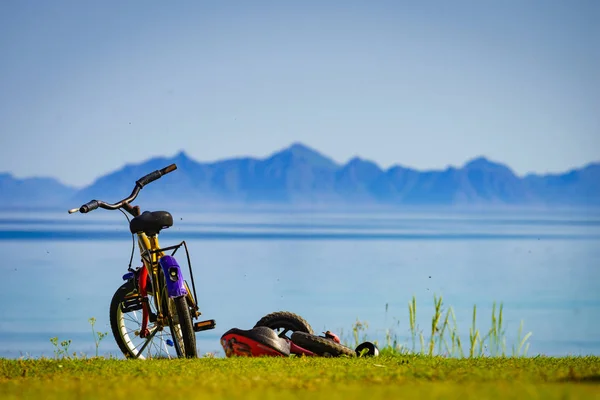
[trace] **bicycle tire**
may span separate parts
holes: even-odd
[[[268,314],[260,319],[255,325],[254,328],[262,326],[268,327],[274,330],[281,329],[285,330],[279,336],[283,335],[288,331],[296,331],[311,334],[315,334],[310,324],[302,317],[294,313],[286,311],[279,311]]]
[[[121,306],[124,301],[126,296],[134,293],[136,289],[130,280],[119,287],[115,292],[112,298],[109,311],[109,317],[112,333],[118,347],[126,358],[136,358],[145,359],[146,357],[142,354],[135,353],[134,351],[138,346],[134,345],[133,340],[136,338],[142,339],[135,335],[132,339],[129,334],[133,331],[128,331],[125,325],[125,317],[126,313],[123,313]],[[169,333],[165,333],[161,332],[157,334],[166,344],[169,339],[175,339],[172,334],[173,330],[172,325],[169,325]],[[164,348],[168,350],[167,346],[152,346],[151,342],[148,347],[152,348],[159,349],[158,357],[161,357]],[[141,319],[141,309],[139,318],[129,318],[133,322],[139,322]],[[178,348],[175,344],[176,357],[182,357]],[[170,358],[168,351],[164,351],[165,355]],[[153,304],[150,300],[149,304]],[[151,339],[156,339],[156,336]]]
[[[356,351],[326,338],[303,332],[296,331],[292,335],[291,339],[293,343],[320,356],[327,357],[338,357],[343,355],[351,357],[356,357]]]
[[[124,342],[124,340],[120,331],[118,314],[118,308],[124,300],[126,295],[134,289],[131,284],[127,282],[120,286],[115,292],[112,297],[109,312],[109,318],[113,336],[120,350],[126,358],[133,358],[135,356]]]
[[[181,328],[184,347],[184,353],[186,358],[197,358],[197,353],[195,332],[193,328],[192,320],[189,307],[188,306],[186,296],[180,296],[172,299],[174,303],[180,328]]]

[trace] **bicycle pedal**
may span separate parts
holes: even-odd
[[[212,320],[199,321],[201,322],[194,323],[193,328],[195,332],[203,331],[213,329],[216,327],[216,323],[214,319],[210,319]]]
[[[141,310],[142,308],[142,301],[141,296],[134,296],[136,297],[129,298],[124,300],[121,304],[121,309],[123,313],[126,313],[134,311]]]

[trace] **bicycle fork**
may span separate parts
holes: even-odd
[[[180,267],[174,257],[166,255],[160,258],[159,263],[165,277],[167,290],[167,295],[171,298],[183,296],[190,297],[190,294],[186,287]],[[142,302],[142,323],[140,333],[141,338],[147,337],[150,333],[148,327],[149,317],[150,313],[147,293],[148,275],[147,269],[144,265],[141,269],[138,280],[140,294]],[[153,287],[154,295],[157,296],[158,288]]]
[[[142,323],[140,331],[140,338],[145,338],[150,334],[148,327],[147,328],[149,317],[149,307],[147,293],[147,283],[148,273],[146,268],[142,265],[139,276],[138,281],[140,293],[142,304]]]
[[[188,300],[190,305],[193,305],[195,310],[195,318],[201,314],[198,309],[183,277],[180,266],[173,256],[166,255],[161,257],[158,263],[162,269],[166,282],[167,295],[171,298],[185,296]],[[150,313],[147,294],[148,272],[146,268],[142,267],[138,280],[140,293],[142,300],[142,324],[139,337],[144,338],[150,334],[148,327],[149,317]],[[194,323],[193,328],[195,332],[214,329],[216,325],[213,319]],[[156,297],[158,288],[152,286]]]

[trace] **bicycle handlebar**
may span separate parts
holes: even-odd
[[[97,209],[99,206],[99,202],[95,200],[93,200],[89,202],[82,206],[81,206],[79,210],[83,213],[87,213],[88,212]],[[82,208],[85,211],[81,211]]]
[[[177,169],[176,164],[172,164],[160,170],[154,171],[137,180],[134,188],[130,196],[116,203],[111,204],[98,200],[92,200],[79,208],[75,208],[68,211],[70,214],[78,211],[82,213],[87,213],[96,209],[101,208],[109,210],[113,210],[118,209],[131,202],[136,198],[142,188],[146,185]]]

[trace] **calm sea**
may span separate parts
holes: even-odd
[[[466,342],[471,324],[473,305],[477,305],[477,327],[485,332],[490,326],[492,302],[504,303],[504,321],[508,348],[515,342],[521,320],[524,334],[532,331],[528,355],[600,354],[600,215],[588,212],[454,213],[277,213],[174,213],[175,225],[161,234],[161,245],[168,246],[186,239],[190,250],[202,316],[218,321],[216,330],[197,333],[199,353],[222,352],[218,337],[231,327],[250,328],[265,314],[280,310],[293,311],[308,320],[316,331],[333,330],[350,339],[352,325],[358,320],[368,323],[367,338],[385,341],[387,330],[403,344],[411,345],[407,302],[416,295],[418,326],[429,339],[434,295],[442,295],[445,308],[453,306],[459,330]],[[107,307],[128,266],[132,243],[125,218],[122,214],[100,211],[85,215],[50,212],[40,213],[0,212],[0,240],[2,288],[0,295],[0,357],[54,356],[50,337],[72,340],[71,350],[92,355],[95,351],[89,317],[97,318],[96,330],[110,332]],[[100,354],[119,354],[111,334],[100,343]],[[137,250],[133,265],[139,264]]]

